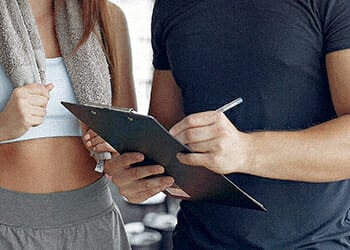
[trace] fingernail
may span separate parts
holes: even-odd
[[[86,143],[87,147],[91,147],[92,145],[93,144],[89,141]],[[95,149],[94,148],[94,150],[95,150]]]
[[[164,167],[160,167],[159,170],[159,174],[161,174],[165,173],[165,168]]]
[[[168,185],[172,185],[174,183],[174,179],[172,178],[166,178],[165,180],[165,184]]]
[[[138,154],[137,152],[136,157],[138,160],[142,160],[143,158],[143,154],[139,153]]]
[[[84,137],[85,140],[89,140],[90,138],[90,134],[85,134]]]
[[[50,90],[51,90],[55,87],[53,83],[49,83],[44,86],[49,89]]]

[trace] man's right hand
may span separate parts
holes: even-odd
[[[43,121],[46,114],[46,110],[50,95],[50,91],[53,89],[54,85],[50,84],[44,85],[36,83],[31,83],[33,84],[28,84],[22,87],[15,88],[7,104],[3,110],[0,114],[0,140],[7,140],[16,138],[22,136],[26,132],[32,127],[40,125]]]
[[[111,160],[106,160],[104,169],[106,173],[112,177],[112,182],[117,186],[120,193],[122,195],[131,203],[140,203],[173,185],[174,179],[169,176],[158,176],[164,173],[164,168],[159,165],[150,165],[133,167],[132,164],[142,162],[144,158],[144,154],[131,152],[130,153],[114,154]]]

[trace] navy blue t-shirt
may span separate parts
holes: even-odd
[[[336,117],[330,94],[325,63],[326,54],[335,51],[350,48],[350,0],[175,0],[156,0],[154,8],[152,26],[152,43],[154,54],[153,64],[156,69],[171,70],[182,92],[185,114],[215,109],[239,96],[243,98],[243,104],[225,113],[236,127],[242,131],[279,130],[297,130],[307,128]],[[310,183],[275,180],[242,174],[232,174],[227,176],[268,208],[268,213],[204,202],[182,202],[174,243],[177,249],[329,249],[350,249],[350,180],[328,183]]]

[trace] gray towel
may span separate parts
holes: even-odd
[[[83,33],[81,10],[80,2],[77,0],[65,0],[63,6],[57,9],[56,17],[56,32],[59,45],[76,96],[79,103],[90,103],[111,104],[111,80],[108,67],[109,67],[102,47],[100,43],[102,37],[98,37],[99,32],[92,33],[86,43],[74,54],[71,54],[79,42]],[[29,83],[46,83],[45,74],[45,54],[30,6],[26,0],[0,0],[0,61],[13,84],[15,88]]]

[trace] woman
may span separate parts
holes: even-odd
[[[61,101],[102,103],[135,108],[136,103],[131,72],[131,61],[128,32],[125,18],[121,10],[107,1],[97,0],[73,0],[65,1],[43,0],[6,0],[1,3],[1,12],[0,89],[0,162],[1,167],[0,182],[0,249],[55,249],[128,249],[129,247],[120,213],[112,200],[105,177],[101,174],[94,171],[96,163],[82,143],[79,123],[60,103]]]

